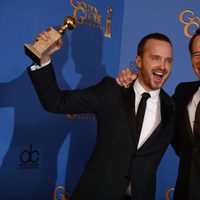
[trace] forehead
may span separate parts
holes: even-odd
[[[197,51],[199,51],[200,53],[200,35],[198,35],[198,37],[197,35],[193,41],[192,48],[193,53]]]
[[[148,40],[147,40],[144,46],[144,53],[147,52],[145,53],[155,54],[163,56],[172,57],[172,47],[170,43],[169,42],[155,39],[150,39]]]

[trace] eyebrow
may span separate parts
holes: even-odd
[[[151,54],[150,57],[155,57],[164,58],[160,55],[156,54]],[[173,60],[173,57],[167,57],[164,59],[168,59]],[[200,52],[199,51],[199,53],[200,53]]]

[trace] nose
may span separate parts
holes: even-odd
[[[166,62],[163,58],[160,63],[160,67],[163,71],[164,70],[166,66]]]

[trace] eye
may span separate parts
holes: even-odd
[[[160,56],[151,56],[151,59],[155,61],[159,61],[160,60]]]
[[[194,57],[200,57],[200,52],[196,52],[191,55]]]
[[[167,59],[167,63],[169,64],[172,64],[172,59]]]

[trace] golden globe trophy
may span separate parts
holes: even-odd
[[[50,36],[50,38],[48,41],[40,40],[34,43],[34,45],[26,44],[24,44],[25,52],[34,62],[40,65],[40,60],[42,57],[44,55],[52,48],[56,45],[58,41],[65,32],[67,30],[72,30],[75,28],[77,21],[75,17],[73,16],[69,16],[64,19],[64,25],[60,25],[58,29],[56,30],[53,28],[51,28],[48,32]]]

